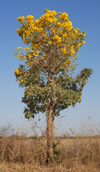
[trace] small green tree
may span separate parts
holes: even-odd
[[[84,68],[74,79],[73,75],[72,75],[76,66],[77,52],[84,43],[85,43],[84,38],[86,35],[84,31],[82,32],[77,28],[73,27],[71,22],[68,17],[68,14],[59,12],[53,11],[46,9],[44,14],[39,19],[35,19],[33,16],[29,15],[25,18],[24,16],[18,17],[18,21],[20,22],[20,27],[17,32],[27,46],[24,47],[27,47],[23,49],[19,46],[15,52],[15,56],[24,62],[19,68],[15,70],[16,78],[20,86],[25,88],[24,95],[22,101],[27,105],[24,111],[26,118],[34,118],[35,114],[41,112],[46,114],[47,124],[47,159],[53,156],[53,149],[54,127],[54,122],[55,116],[60,115],[60,111],[65,109],[71,106],[75,106],[76,103],[81,101],[82,92],[83,88],[91,74],[92,70],[88,68]]]

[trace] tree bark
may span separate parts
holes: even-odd
[[[50,104],[49,110],[47,116],[47,161],[49,162],[53,157],[53,147],[54,133],[54,124],[53,111],[52,107]]]
[[[54,110],[55,96],[55,88],[54,75],[52,75],[51,80],[51,96],[52,94],[51,99],[48,105],[47,121],[47,163],[49,163],[52,158],[53,160],[53,148],[54,134]],[[50,79],[50,78],[51,77],[47,78]]]

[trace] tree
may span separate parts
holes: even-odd
[[[84,39],[86,35],[84,31],[82,32],[77,28],[73,27],[71,22],[68,17],[68,14],[64,12],[64,13],[53,11],[46,9],[44,9],[45,14],[40,17],[39,19],[35,19],[32,15],[28,15],[26,18],[23,16],[17,18],[20,24],[20,28],[17,29],[17,33],[22,39],[25,45],[29,45],[27,46],[23,50],[21,46],[16,49],[18,50],[14,52],[18,59],[23,61],[22,66],[21,64],[17,70],[16,68],[15,72],[16,78],[20,86],[25,88],[24,95],[22,100],[26,105],[25,110],[24,108],[25,117],[29,119],[35,117],[35,114],[41,112],[46,114],[47,122],[47,160],[53,156],[53,149],[54,127],[54,122],[55,116],[60,116],[60,111],[65,109],[71,106],[75,106],[77,102],[81,102],[82,90],[86,83],[92,72],[93,69],[85,68],[75,77],[73,77],[73,73],[76,67],[77,53],[81,46],[85,43]]]

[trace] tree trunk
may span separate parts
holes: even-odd
[[[49,79],[51,83],[52,83],[51,86],[51,94],[52,94],[50,102],[49,101],[48,106],[47,121],[47,163],[49,163],[52,158],[53,160],[53,147],[54,133],[54,110],[55,96],[55,86],[54,77],[54,73],[51,78],[51,81],[50,79],[50,75],[49,74],[48,81]]]
[[[53,110],[51,105],[50,104],[49,110],[47,116],[47,164],[53,157],[53,147],[54,133],[54,123]]]

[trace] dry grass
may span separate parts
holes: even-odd
[[[43,164],[44,161],[42,160],[46,158],[45,146],[46,144],[45,145],[45,140],[41,139],[43,140],[37,139],[30,139],[23,137],[17,136],[13,136],[11,137],[4,137],[0,139],[0,161],[2,162],[6,162],[17,163],[15,162],[22,163],[26,163],[39,164]]]
[[[58,150],[60,150],[60,152],[58,156],[57,156],[49,167],[46,167],[45,163],[46,157],[46,139],[44,138],[29,138],[17,136],[13,136],[11,137],[2,137],[0,140],[0,172],[99,172],[100,170],[100,138],[98,137],[85,137],[81,138],[81,137],[60,139],[60,143],[58,146]]]
[[[18,163],[14,164],[8,164],[2,163],[4,164],[0,164],[0,172],[99,172],[100,170],[99,168],[98,168],[93,165],[89,164],[88,166],[84,165],[76,165],[76,166],[69,169],[67,169],[61,166],[44,167],[34,165],[33,167],[33,165],[25,164],[16,164]]]
[[[55,154],[54,159],[51,164],[47,167],[45,163],[46,159],[46,140],[45,136],[43,137],[28,137],[24,135],[18,135],[18,131],[15,135],[12,129],[9,130],[9,125],[7,129],[4,128],[0,129],[1,134],[0,141],[0,172],[100,172],[100,137],[98,136],[92,136],[95,135],[91,132],[90,137],[89,135],[90,131],[92,131],[90,126],[89,125],[89,130],[85,132],[88,135],[76,134],[75,130],[74,132],[74,136],[77,135],[77,137],[67,137],[65,136],[61,138],[62,137],[55,138],[55,142],[59,142],[58,143],[54,150]],[[71,134],[69,135],[72,135],[73,131],[71,129]]]

